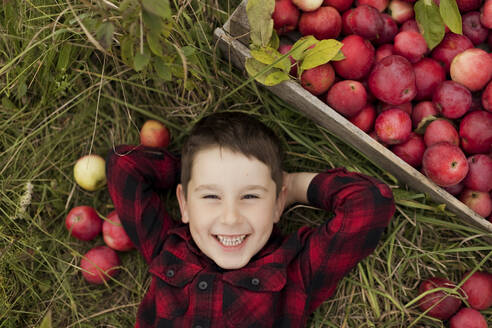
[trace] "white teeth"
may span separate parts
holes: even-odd
[[[235,237],[227,237],[219,235],[217,235],[217,240],[218,238],[219,242],[225,246],[236,246],[242,243],[244,240],[246,236],[246,235],[239,236]]]

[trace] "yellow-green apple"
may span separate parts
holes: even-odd
[[[79,186],[86,190],[90,191],[94,191],[99,189],[103,187],[106,183],[105,160],[101,156],[94,154],[86,155],[78,159],[74,167],[73,171],[75,180]]]

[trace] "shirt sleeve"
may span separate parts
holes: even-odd
[[[301,243],[305,245],[300,264],[307,292],[311,296],[310,313],[333,294],[338,283],[357,263],[374,251],[381,236],[394,214],[395,208],[392,192],[388,186],[374,178],[356,173],[348,172],[344,169],[333,169],[315,176],[308,187],[308,199],[311,204],[334,214],[326,223],[315,229],[305,227],[298,232]]]
[[[121,145],[107,154],[106,167],[108,189],[117,213],[125,230],[137,249],[141,252],[148,263],[157,255],[168,230],[175,224],[165,209],[165,205],[160,196],[161,193],[175,186],[179,169],[179,160],[165,149],[136,146]]]

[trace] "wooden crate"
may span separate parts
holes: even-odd
[[[326,104],[304,89],[296,81],[285,81],[280,84],[266,88],[297,109],[303,114],[341,139],[355,147],[363,153],[375,164],[392,174],[398,179],[414,189],[427,194],[431,199],[439,204],[443,204],[465,222],[477,228],[485,234],[487,239],[492,240],[492,223],[478,215],[449,193],[435,184],[425,176],[358,128]],[[217,28],[214,32],[214,36],[220,48],[225,55],[234,65],[244,71],[244,65],[246,58],[251,57],[248,46],[250,41],[248,36],[249,25],[246,13],[246,6],[247,0],[243,0],[222,28]]]

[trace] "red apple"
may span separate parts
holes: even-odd
[[[412,128],[412,124],[411,119],[409,114],[398,108],[393,108],[382,112],[378,115],[376,119],[374,128],[379,139],[385,143],[390,145],[401,144],[409,139]]]
[[[446,72],[444,68],[435,60],[426,56],[419,61],[413,64],[416,80],[417,94],[414,100],[432,99],[433,94],[440,83],[446,80]]]
[[[443,187],[444,189],[452,195],[455,196],[459,196],[464,189],[464,183],[462,182],[459,183],[452,186],[447,187]]]
[[[430,308],[431,308],[427,313],[429,316],[443,320],[450,318],[453,314],[457,312],[460,307],[462,302],[458,297],[448,294],[443,291],[435,291],[425,296],[419,301],[418,306],[423,312]],[[421,294],[425,292],[439,287],[452,288],[457,287],[452,282],[444,278],[436,277],[432,277],[425,280],[419,285],[419,293]]]
[[[374,123],[376,115],[376,111],[373,105],[369,104],[366,104],[359,113],[358,113],[349,119],[350,123],[351,122],[363,131],[367,133],[373,129]]]
[[[389,3],[389,0],[356,0],[356,6],[364,5],[368,5],[373,7],[377,9],[381,12],[385,11]]]
[[[387,44],[393,42],[395,36],[398,32],[398,28],[397,24],[394,20],[389,14],[385,13],[381,13],[381,17],[383,21],[383,28],[377,39],[375,40],[376,44],[382,45],[383,44]]]
[[[483,91],[481,97],[481,103],[484,109],[488,111],[488,112],[492,112],[492,81],[490,82],[489,82]]]
[[[469,154],[487,153],[492,151],[492,113],[484,111],[474,111],[466,114],[460,122],[459,133],[461,140],[461,146],[464,151]]]
[[[454,81],[446,80],[439,84],[436,88],[432,98],[434,104],[443,116],[447,118],[454,119],[462,117],[470,109],[472,102],[472,94],[466,87],[461,84]]]
[[[456,0],[460,13],[463,13],[468,12],[474,10],[478,10],[480,7],[482,3],[482,0]]]
[[[465,295],[466,300],[467,300],[471,307],[477,310],[484,310],[492,306],[492,274],[484,271],[476,271],[467,279],[461,287]],[[463,279],[468,276],[469,272],[466,272]]]
[[[359,5],[352,10],[350,19],[348,21],[350,28],[353,33],[358,35],[368,40],[373,40],[377,39],[379,35],[383,32],[384,26],[383,19],[380,12],[375,8],[371,6],[367,5]]]
[[[478,91],[484,88],[491,79],[492,77],[492,58],[485,50],[478,48],[470,48],[460,53],[455,56],[451,63],[450,72],[451,79],[465,86],[471,91]]]
[[[345,12],[346,11],[351,7],[354,0],[324,0],[323,6],[329,6],[333,7],[339,11],[341,13]]]
[[[408,59],[411,63],[415,63],[422,59],[428,51],[428,47],[426,42],[423,36],[420,32],[412,31],[400,31],[394,38],[394,48],[395,54],[400,55]]]
[[[118,266],[120,266],[120,261],[116,251],[106,246],[97,246],[88,251],[83,257],[80,264],[83,276],[89,283],[98,284],[102,284],[107,281],[112,277],[116,276],[119,272]]]
[[[399,24],[401,24],[408,20],[413,18],[415,15],[412,3],[402,0],[391,0],[388,6],[390,12],[393,19]]]
[[[289,74],[295,77],[297,76],[297,62],[293,57],[289,55],[289,59],[291,63],[291,68]],[[289,52],[292,48],[292,44],[282,43],[284,44],[280,44],[278,50],[280,54],[285,54]]]
[[[368,86],[373,95],[380,100],[394,105],[398,105],[410,101],[415,97],[417,92],[415,80],[415,74],[411,63],[404,57],[397,55],[392,55],[384,58],[375,64],[368,78]]]
[[[302,72],[300,80],[301,84],[304,88],[310,92],[315,95],[320,95],[324,93],[331,87],[335,80],[335,71],[330,63],[326,63],[315,67],[314,68],[308,69]]]
[[[275,0],[275,8],[272,17],[274,24],[274,28],[279,36],[287,33],[296,29],[300,15],[300,11],[292,2],[292,0]]]
[[[401,24],[399,32],[406,31],[414,31],[420,33],[421,33],[419,26],[416,20],[414,19],[410,19]]]
[[[468,172],[469,168],[467,160],[463,152],[458,146],[445,142],[441,142],[432,145],[426,149],[423,156],[422,165],[423,171],[426,176],[436,184],[442,187],[448,187],[457,184],[465,178]]]
[[[424,137],[424,141],[427,148],[434,144],[440,142],[448,142],[454,145],[459,146],[459,136],[457,130],[451,122],[446,119],[439,118],[429,123],[425,130]]]
[[[489,29],[492,29],[492,0],[486,0],[480,9],[481,16],[480,14],[480,20],[482,25]]]
[[[426,147],[422,136],[413,132],[411,132],[409,139],[403,143],[392,146],[390,150],[407,163],[413,167],[417,168],[421,165],[424,152]]]
[[[169,131],[165,125],[155,120],[147,120],[143,125],[140,131],[140,141],[143,146],[154,147],[168,147],[170,140],[170,135]]]
[[[459,198],[462,202],[475,212],[481,216],[485,218],[489,216],[492,212],[492,198],[488,192],[482,192],[469,189],[464,189]]]
[[[466,36],[458,34],[452,33],[446,33],[443,40],[433,49],[431,53],[431,57],[436,60],[445,68],[446,72],[449,72],[451,63],[455,56],[460,53],[469,48],[473,48],[473,43]]]
[[[439,113],[438,109],[435,106],[431,101],[424,101],[417,103],[414,107],[412,113],[412,118],[413,128],[417,128],[421,121],[426,118],[430,116],[437,116]]]
[[[468,174],[464,180],[464,184],[467,188],[479,191],[486,192],[490,192],[492,189],[492,158],[484,154],[476,154],[468,158],[469,170]]]
[[[71,209],[66,218],[65,221],[66,228],[69,230],[71,235],[76,238],[80,240],[87,241],[94,239],[101,232],[103,223],[101,219],[97,213],[95,209],[89,206],[78,206]]]
[[[379,112],[382,112],[388,110],[388,109],[397,108],[402,110],[408,114],[411,115],[413,110],[412,102],[407,102],[402,104],[396,105],[388,104],[390,103],[379,102],[380,106],[379,108]]]
[[[107,217],[102,226],[103,240],[105,241],[106,245],[115,250],[122,251],[129,251],[135,247],[121,224],[119,217],[116,211],[112,211]]]
[[[487,328],[488,324],[482,314],[478,311],[474,309],[464,307],[457,312],[449,321],[449,328]]]
[[[463,34],[471,40],[474,45],[478,45],[486,41],[487,37],[490,31],[480,23],[480,12],[476,11],[472,11],[465,14],[462,18],[462,26]]]
[[[342,27],[342,21],[341,16],[335,8],[328,6],[322,7],[315,11],[302,13],[299,21],[298,28],[300,33],[305,36],[312,35],[319,40],[326,39],[337,38],[341,31]]]
[[[370,71],[374,62],[375,52],[373,45],[367,40],[358,35],[353,34],[346,37],[342,40],[343,45],[341,50],[345,57],[343,60],[333,62],[333,66],[337,74],[345,79],[359,80],[364,78]]]
[[[352,80],[343,80],[334,84],[328,91],[326,98],[327,104],[341,114],[347,117],[351,117],[360,112],[367,102],[367,94],[364,86],[360,82]]]
[[[375,62],[378,62],[384,58],[394,54],[394,45],[390,43],[380,45],[376,50],[375,55]]]

